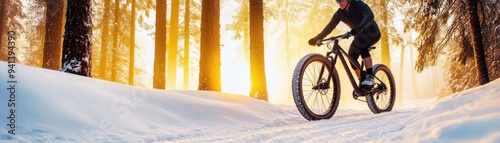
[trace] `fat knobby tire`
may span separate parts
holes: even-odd
[[[303,95],[302,89],[302,84],[301,82],[304,71],[311,62],[317,61],[321,62],[328,67],[325,70],[332,68],[330,61],[324,56],[316,53],[312,53],[305,56],[299,61],[294,70],[292,82],[292,89],[294,101],[298,110],[303,116],[305,118],[310,121],[315,120],[328,119],[332,117],[336,110],[338,106],[340,98],[340,85],[337,71],[334,68],[332,75],[332,79],[334,84],[332,87],[335,93],[327,93],[330,94],[334,94],[333,96],[332,103],[330,103],[330,107],[328,113],[324,115],[317,115],[312,112],[307,105]],[[327,73],[329,72],[324,72]]]
[[[373,96],[375,95],[371,94],[373,95],[367,95],[366,97],[367,103],[371,111],[375,114],[381,113],[383,112],[387,112],[391,111],[394,105],[395,99],[395,84],[393,76],[389,68],[382,64],[375,64],[377,65],[373,66],[373,71],[374,75],[377,75],[378,72],[384,72],[386,73],[388,77],[389,83],[385,83],[388,89],[386,90],[392,90],[387,92],[390,92],[389,106],[385,109],[381,109],[381,108],[377,106],[376,102]]]

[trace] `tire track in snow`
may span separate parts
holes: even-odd
[[[238,129],[238,127],[226,129],[216,127],[203,131],[206,133],[200,133],[193,136],[183,136],[179,138],[171,138],[167,141],[182,142],[312,142],[363,142],[374,141],[389,134],[394,133],[403,129],[407,121],[414,113],[418,112],[421,108],[414,108],[412,109],[402,109],[380,114],[374,114],[367,110],[347,110],[339,109],[332,119],[327,120],[313,121],[309,122],[302,118],[296,118],[277,121],[272,121],[263,124],[262,128],[250,128]]]

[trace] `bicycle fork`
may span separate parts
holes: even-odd
[[[330,87],[329,83],[331,79],[331,72],[329,75],[326,81],[324,82],[326,83],[322,83],[322,79],[325,69],[325,65],[322,65],[321,70],[320,68],[320,73],[316,82],[316,86],[312,86],[314,87],[312,89],[316,90],[321,89],[329,89]]]
[[[333,75],[334,65],[336,58],[337,60],[337,55],[334,59],[331,55],[330,57],[331,52],[328,52],[327,56],[325,56],[331,60],[329,61],[334,61],[329,64],[332,64],[329,70],[329,73],[327,78],[325,82],[323,83],[322,84],[322,79],[325,69],[325,65],[322,65],[321,70],[320,68],[320,73],[316,82],[316,86],[313,86],[313,89],[317,90],[320,89],[329,89],[330,87],[330,82]]]

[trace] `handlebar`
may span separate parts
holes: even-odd
[[[325,41],[334,41],[340,39],[347,39],[352,36],[354,35],[350,34],[350,32],[346,32],[346,33],[341,35],[333,36],[332,37],[320,40],[317,41],[316,46],[320,46],[324,44],[322,43]]]

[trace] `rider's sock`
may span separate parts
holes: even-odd
[[[366,72],[367,70],[367,74],[373,75],[373,71],[372,68],[367,68]]]

